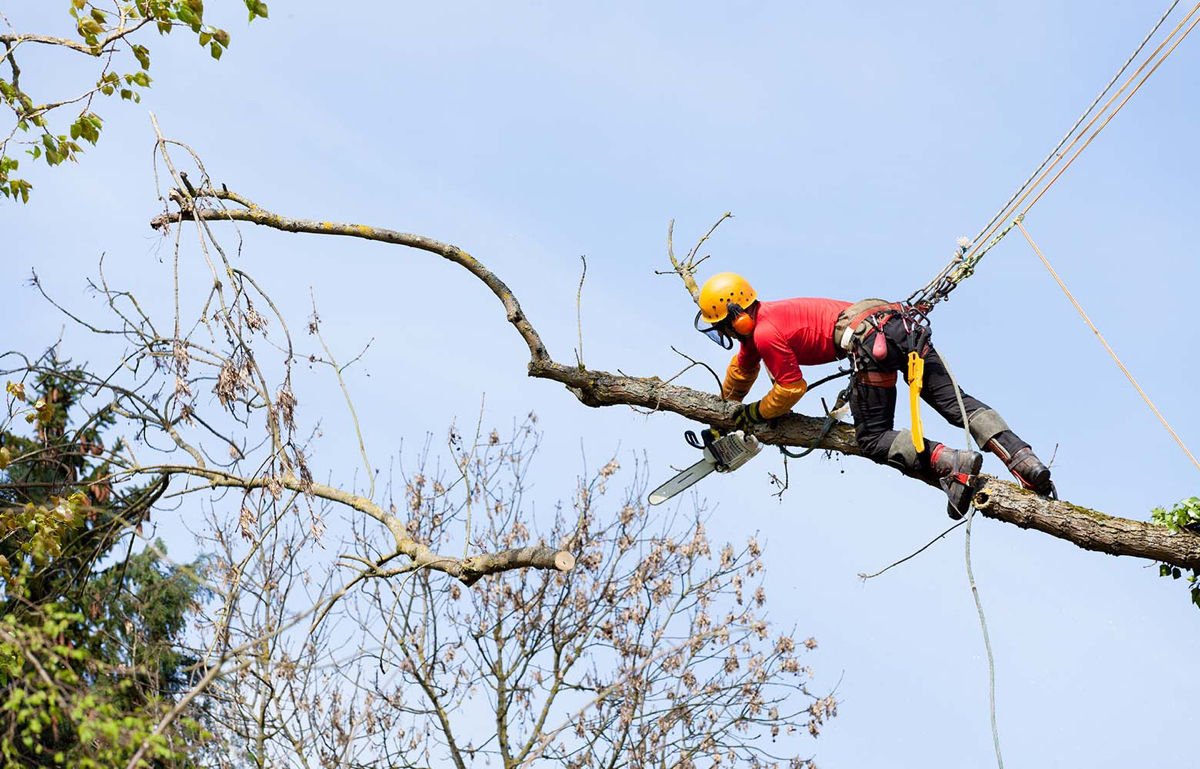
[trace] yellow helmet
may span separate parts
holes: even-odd
[[[711,325],[718,323],[728,317],[728,304],[733,303],[746,310],[758,297],[755,291],[745,278],[729,271],[711,276],[701,287],[699,296],[700,318]]]

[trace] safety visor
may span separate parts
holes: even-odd
[[[724,331],[720,322],[712,325],[702,324],[702,314],[698,311],[695,316],[694,323],[695,329],[726,350],[732,349],[733,345],[733,338]]]

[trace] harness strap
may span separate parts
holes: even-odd
[[[863,329],[864,322],[874,316],[883,312],[902,311],[903,305],[895,302],[888,302],[882,299],[874,298],[868,298],[852,304],[840,313],[834,325],[833,336],[835,347],[843,356],[852,352],[854,339]]]
[[[893,372],[866,370],[861,370],[856,373],[856,379],[863,384],[876,387],[895,387],[897,380],[897,372]]]

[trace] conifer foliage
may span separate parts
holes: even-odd
[[[162,542],[146,544],[136,536],[152,505],[162,496],[166,483],[157,481],[135,486],[112,481],[110,456],[125,449],[119,439],[106,446],[106,436],[116,421],[110,411],[92,408],[84,420],[75,422],[85,398],[83,371],[57,360],[28,382],[8,382],[6,418],[0,433],[0,580],[4,612],[0,620],[0,757],[5,767],[34,766],[106,767],[125,764],[149,736],[178,693],[187,688],[190,659],[181,644],[187,617],[198,596],[197,565],[173,566],[166,564]],[[150,755],[158,766],[187,765],[188,748],[201,734],[195,719],[185,718],[151,739]]]

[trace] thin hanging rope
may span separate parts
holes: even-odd
[[[974,574],[971,553],[971,526],[976,509],[972,503],[967,514],[964,541],[966,570],[971,591],[976,606],[988,661],[988,691],[990,722],[998,769],[1003,769],[1003,761],[997,723],[995,693],[995,663],[985,614]],[[969,420],[962,397],[962,392],[952,371],[944,356],[940,357],[953,386],[964,429],[966,450],[973,451],[973,444],[969,426]]]
[[[1018,226],[1038,257],[1083,319],[1105,348],[1123,373],[1158,419],[1195,466],[1200,470],[1200,463],[1171,426],[1106,340],[1049,262],[1022,223],[1018,222]]]

